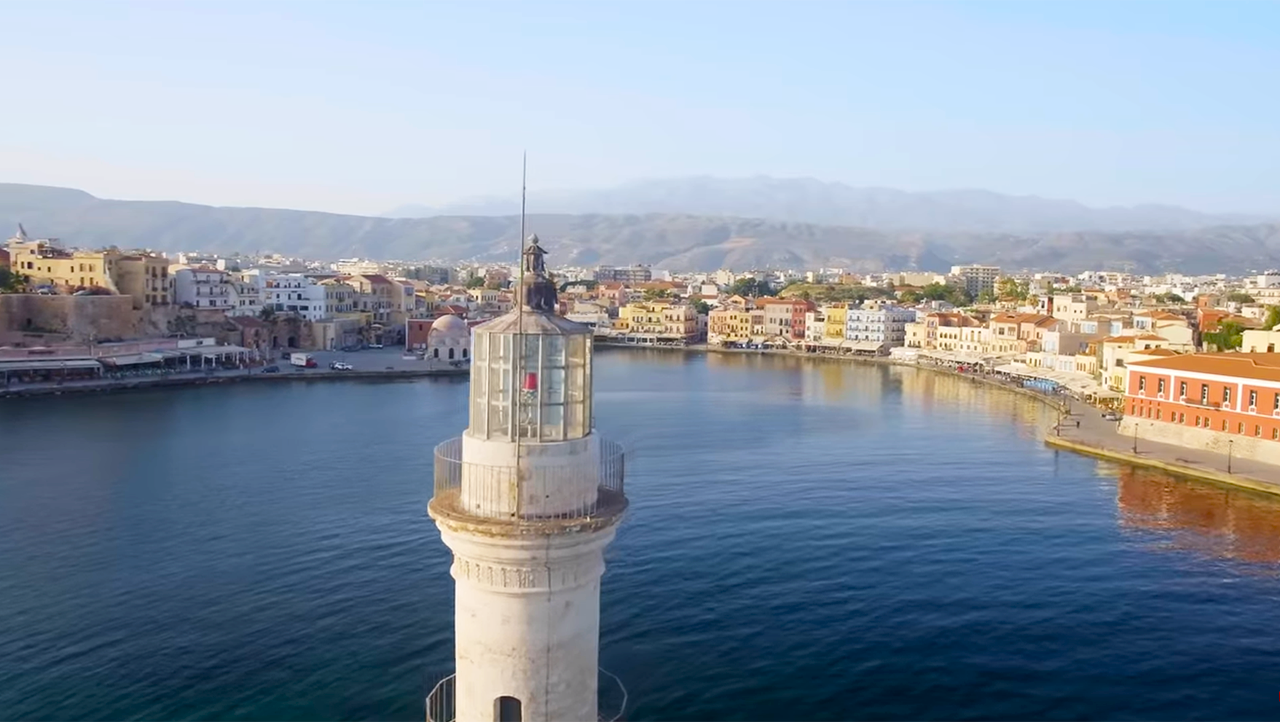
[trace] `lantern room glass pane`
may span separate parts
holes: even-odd
[[[566,438],[572,439],[584,437],[590,429],[586,424],[585,405],[586,388],[585,349],[587,341],[584,335],[570,337],[568,344],[566,379]]]
[[[489,415],[486,438],[512,438],[511,413],[513,400],[512,387],[513,338],[507,335],[487,334],[488,338],[489,377],[487,388]]]
[[[487,437],[488,429],[488,405],[487,392],[489,376],[489,370],[485,364],[478,364],[472,366],[471,375],[471,389],[470,419],[471,435],[483,438]],[[477,358],[479,358],[488,342],[489,336],[480,336],[477,348]]]

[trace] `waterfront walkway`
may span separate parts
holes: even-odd
[[[1139,438],[1135,444],[1134,437],[1118,434],[1118,422],[1105,420],[1102,416],[1103,412],[1084,403],[1072,401],[1070,414],[1063,417],[1057,429],[1050,429],[1046,444],[1135,465],[1152,467],[1175,473],[1253,489],[1280,495],[1280,467],[1248,459],[1232,458],[1228,466],[1228,456],[1205,450],[1160,443]]]

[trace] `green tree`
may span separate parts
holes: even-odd
[[[666,299],[670,298],[670,290],[663,288],[648,288],[643,291],[642,297],[644,301],[653,301],[661,299]]]
[[[913,289],[910,289],[899,292],[898,299],[901,303],[914,304],[921,302],[924,298],[920,292]]]
[[[1255,302],[1255,299],[1247,293],[1240,291],[1230,292],[1226,297],[1226,301],[1231,302],[1245,304],[1250,304]]]
[[[1264,328],[1268,329],[1272,329],[1279,325],[1280,325],[1280,307],[1276,306],[1269,306],[1264,322]]]
[[[1021,282],[1011,277],[1006,277],[1001,279],[997,282],[994,295],[1000,300],[1007,301],[1026,301],[1029,295],[1029,284],[1026,282]]]
[[[14,271],[7,267],[0,267],[0,293],[19,293],[24,290],[29,280],[25,275]]]
[[[483,287],[485,284],[485,280],[483,276],[472,276],[466,283],[466,288],[471,289]]]
[[[709,313],[711,309],[709,304],[705,300],[697,299],[692,304],[696,312],[700,315],[705,315]]]
[[[772,294],[772,290],[767,281],[750,277],[745,277],[737,280],[729,286],[728,291],[729,295],[737,295],[745,297],[752,297],[767,296]]]
[[[1203,345],[1213,347],[1218,351],[1228,351],[1241,349],[1243,341],[1243,326],[1238,322],[1226,320],[1221,322],[1215,331],[1207,332],[1202,335]]]
[[[1155,295],[1154,298],[1158,303],[1172,304],[1177,303],[1179,304],[1187,302],[1184,298],[1178,294],[1171,292],[1164,293]]]
[[[996,293],[990,290],[984,289],[977,296],[976,302],[980,304],[992,304],[997,300]]]

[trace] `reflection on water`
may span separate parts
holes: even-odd
[[[1117,474],[1117,502],[1122,526],[1135,529],[1154,530],[1169,533],[1171,546],[1241,561],[1272,564],[1280,563],[1280,499],[1188,479],[1175,478],[1161,472],[1122,466]]]

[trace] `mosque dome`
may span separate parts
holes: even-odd
[[[431,335],[439,334],[448,337],[469,337],[470,330],[465,321],[457,316],[450,314],[441,317],[435,320],[432,324],[430,332]]]

